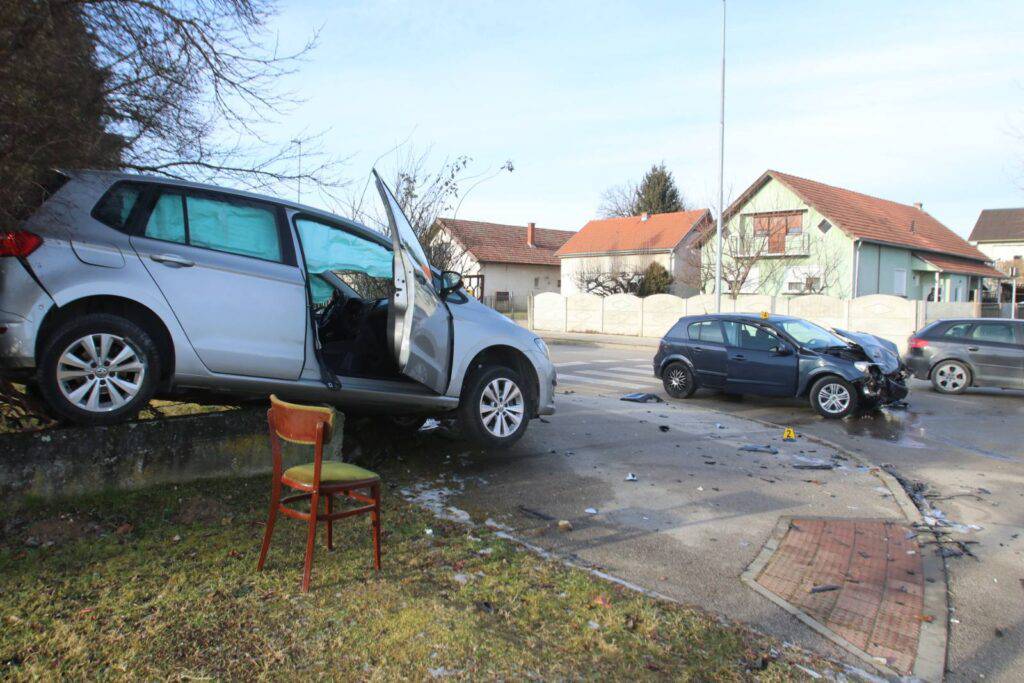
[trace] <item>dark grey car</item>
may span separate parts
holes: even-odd
[[[729,393],[808,398],[812,407],[826,418],[843,418],[860,408],[881,405],[904,399],[907,394],[906,371],[892,342],[868,334],[826,329],[806,320],[787,316],[758,316],[747,314],[708,314],[681,318],[663,338],[654,359],[654,375],[662,379],[667,393],[674,398],[689,398],[697,388],[720,389]]]
[[[1008,319],[958,319],[938,321],[925,327],[910,338],[905,361],[917,378],[930,380],[936,390],[943,393],[958,394],[970,387],[1024,388],[1024,321]]]

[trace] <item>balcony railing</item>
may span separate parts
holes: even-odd
[[[769,257],[805,257],[810,256],[810,245],[809,236],[805,234],[793,235],[786,235],[784,240],[775,240],[764,234],[758,234],[739,237],[730,237],[729,253],[738,258]]]

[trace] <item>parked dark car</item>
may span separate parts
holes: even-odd
[[[927,325],[909,339],[905,362],[917,378],[930,380],[934,388],[941,393],[960,394],[970,387],[1024,388],[1024,323],[1018,319],[973,319],[943,320]]]
[[[697,388],[721,389],[729,393],[774,396],[808,397],[813,408],[826,418],[843,418],[861,407],[871,407],[903,399],[908,393],[906,379],[909,373],[901,361],[896,344],[872,335],[827,329],[803,319],[786,316],[758,316],[750,314],[712,314],[681,318],[663,338],[654,360],[654,374],[662,380],[667,393],[674,398],[689,398]]]

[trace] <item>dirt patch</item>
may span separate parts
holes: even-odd
[[[48,547],[62,544],[88,537],[95,537],[101,530],[99,526],[90,520],[70,515],[62,515],[58,517],[46,519],[30,523],[22,530],[21,534],[24,544],[33,547]]]
[[[231,517],[231,511],[229,507],[219,500],[202,496],[193,496],[183,501],[178,513],[174,516],[174,521],[181,524],[218,524]]]

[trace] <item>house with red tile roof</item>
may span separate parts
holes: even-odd
[[[462,273],[467,288],[480,298],[500,309],[525,310],[527,297],[542,292],[558,292],[560,288],[560,267],[556,252],[575,234],[571,231],[537,227],[533,222],[523,226],[448,218],[437,218],[432,239],[448,244],[453,252],[454,260],[453,268]]]
[[[777,295],[820,293],[843,298],[886,293],[911,299],[950,301],[977,300],[986,278],[1002,277],[991,265],[991,258],[926,212],[920,204],[904,204],[768,169],[726,210],[723,244],[723,291]],[[701,236],[703,270],[702,277],[707,291],[713,290],[713,267],[717,256],[713,228]]]
[[[986,209],[981,212],[969,238],[970,242],[995,262],[996,268],[1008,275],[1012,272],[1017,272],[1018,285],[1024,281],[1022,277],[1024,273],[1024,208],[1005,208],[1003,209]]]
[[[709,209],[591,220],[556,252],[561,266],[562,294],[571,294],[586,291],[585,279],[602,273],[619,272],[642,272],[653,262],[659,263],[674,277],[672,292],[681,296],[688,296],[697,293],[699,281],[699,251],[693,250],[699,235],[713,223]]]

